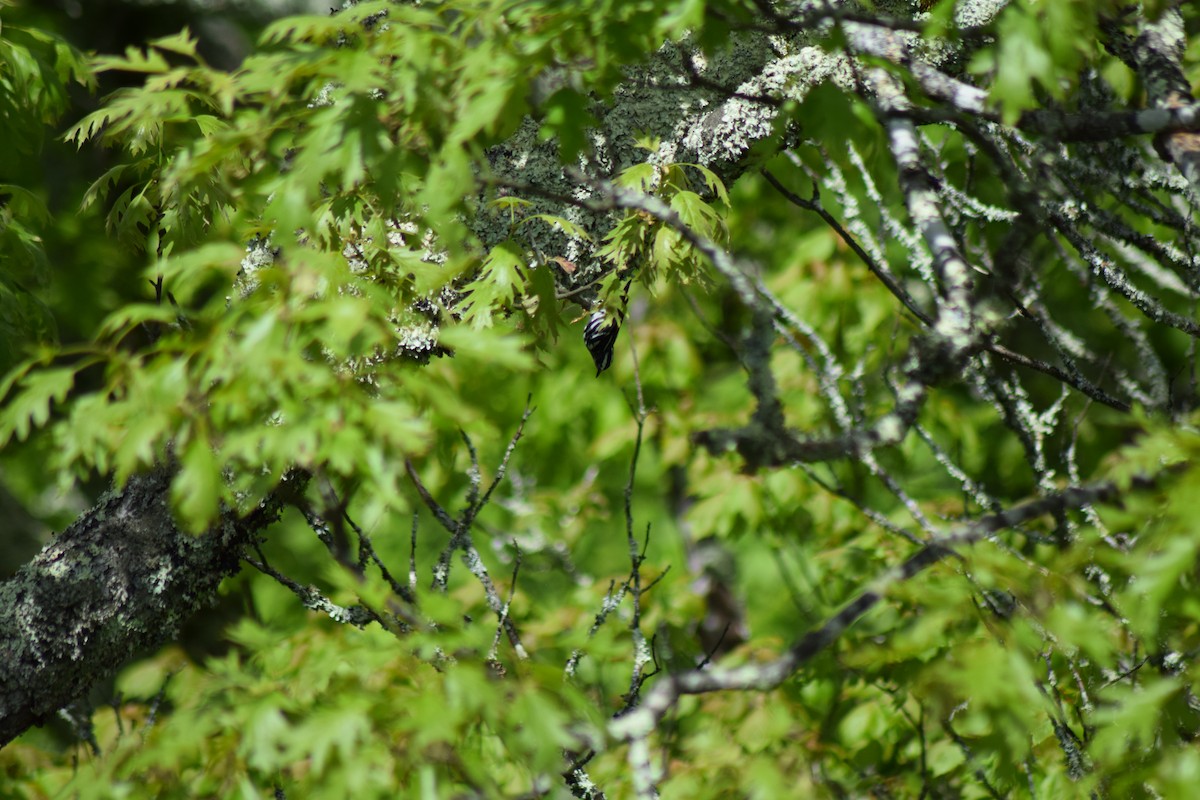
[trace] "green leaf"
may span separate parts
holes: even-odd
[[[477,363],[488,369],[495,368],[503,368],[520,371],[528,370],[533,367],[533,361],[525,349],[525,343],[520,337],[510,334],[500,334],[494,331],[478,330],[463,326],[453,326],[442,329],[440,340],[442,345],[451,348],[455,358],[468,363]]]
[[[17,394],[9,400],[0,414],[0,444],[6,444],[15,437],[18,441],[25,441],[32,429],[44,426],[49,420],[53,403],[64,403],[74,384],[76,367],[59,367],[29,371],[17,384]]]
[[[724,237],[724,226],[720,215],[696,193],[689,191],[679,191],[670,200],[670,207],[678,213],[682,221],[706,239],[718,240]]]
[[[499,243],[490,250],[482,265],[479,277],[464,287],[464,293],[467,297],[463,310],[463,320],[478,328],[491,327],[493,320],[493,314],[500,310],[510,307],[525,282],[523,271],[526,267],[524,254],[518,243],[510,239]]]
[[[618,186],[644,192],[649,190],[658,181],[658,167],[648,162],[639,162],[622,171],[615,182]]]
[[[682,162],[677,166],[684,166],[692,168],[700,172],[705,185],[708,190],[717,196],[720,201],[728,206],[730,202],[727,190],[723,182],[713,171],[699,164]]]
[[[196,48],[198,41],[186,27],[177,34],[152,40],[148,43],[155,48],[194,59],[198,58]]]
[[[565,161],[572,160],[587,147],[586,131],[599,125],[590,110],[591,103],[587,97],[574,89],[565,87],[555,92],[545,100],[540,109],[542,116],[541,136],[545,139],[555,139],[558,143],[561,158]]]
[[[522,224],[528,221],[537,220],[543,221],[550,225],[553,229],[560,231],[568,236],[586,241],[591,241],[591,238],[587,231],[579,225],[563,217],[555,215],[538,213],[531,215],[522,220]]]
[[[282,44],[288,42],[309,42],[320,44],[330,41],[346,32],[347,22],[335,16],[323,15],[299,15],[282,18],[268,25],[262,34],[260,41],[265,44]]]
[[[219,462],[213,450],[213,445],[204,435],[192,434],[179,458],[180,469],[172,482],[171,491],[172,506],[178,511],[180,524],[187,530],[194,533],[201,533],[215,520],[223,492]]]
[[[98,56],[94,61],[94,68],[96,72],[111,71],[120,71],[151,74],[159,74],[170,70],[170,64],[160,53],[150,50],[144,52],[132,47],[128,47],[124,56]]]
[[[1150,743],[1156,735],[1166,702],[1183,691],[1178,681],[1170,678],[1150,679],[1139,686],[1115,686],[1107,694],[1105,707],[1096,711],[1095,719],[1100,728],[1088,749],[1099,758],[1116,763],[1132,748]]]
[[[158,304],[143,303],[128,305],[110,314],[101,324],[97,334],[98,338],[118,338],[138,328],[149,324],[160,325],[172,325],[178,322],[180,312],[166,303]]]

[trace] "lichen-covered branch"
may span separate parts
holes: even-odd
[[[108,495],[59,535],[13,577],[0,585],[0,745],[55,714],[60,708],[86,695],[93,683],[123,666],[132,655],[170,642],[184,621],[214,600],[221,581],[241,568],[242,550],[279,517],[284,498],[301,493],[307,478],[298,472],[289,475],[276,493],[245,518],[226,517],[218,527],[198,536],[180,530],[173,520],[168,499],[172,473],[165,467],[132,478],[125,487]]]

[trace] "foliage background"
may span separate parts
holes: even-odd
[[[1186,796],[1200,770],[1190,675],[1197,645],[1192,398],[1183,388],[1156,407],[1110,408],[1041,375],[1014,381],[1028,424],[1005,427],[996,406],[963,381],[937,386],[919,415],[920,429],[875,456],[754,472],[739,454],[699,447],[696,432],[741,426],[754,408],[754,315],[707,260],[642,214],[620,216],[607,253],[582,271],[638,270],[613,369],[599,377],[577,338],[584,309],[554,299],[553,248],[578,219],[541,218],[487,181],[491,157],[527,125],[570,158],[594,145],[587,130],[666,39],[718,53],[754,4],[463,2],[427,5],[363,3],[336,14],[241,22],[256,46],[225,63],[177,28],[130,36],[134,51],[27,3],[3,6],[4,341],[3,488],[21,514],[4,564],[13,572],[48,528],[61,529],[109,485],[167,459],[179,464],[171,498],[181,522],[200,534],[225,509],[250,510],[295,467],[315,475],[307,493],[249,556],[293,583],[248,568],[222,587],[222,599],[161,652],[145,654],[54,725],[32,731],[0,752],[2,790],[16,797],[518,796],[633,792],[635,758],[608,726],[663,675],[695,668],[711,652],[723,667],[769,662],[914,551],[913,539],[1085,480],[1116,479],[1123,503],[1033,521],[889,587],[885,601],[775,689],[684,696],[659,723],[651,743],[664,797]],[[765,286],[811,330],[796,346],[770,348],[770,367],[789,429],[822,434],[840,427],[810,361],[828,344],[856,420],[891,410],[901,362],[923,330],[825,221],[784,202],[760,172],[678,166],[647,187],[635,166],[623,182],[659,195],[690,224],[759,268]],[[754,159],[805,197],[817,172],[829,210],[880,232],[905,215],[902,182],[874,113],[853,93],[829,84],[782,110],[806,127],[790,158],[775,151],[794,137],[783,120]],[[1136,105],[1144,87],[1098,44],[1100,7],[1020,2],[1001,13],[970,65],[1005,117],[1084,92],[1082,74],[1101,75],[1115,102]],[[1137,377],[1138,340],[1082,299],[1084,290],[1046,242],[1033,248],[1044,306],[1061,310],[1077,336]],[[1003,176],[980,165],[967,137],[943,127],[930,133],[949,182],[998,207],[1007,201]],[[451,540],[419,488],[457,519],[478,509],[465,557],[438,586],[435,568]],[[1146,334],[1167,376],[1193,374],[1194,340],[1167,325]],[[368,535],[380,560],[419,603],[361,563],[342,510]],[[1008,226],[981,210],[969,246],[1000,252]],[[502,635],[477,563],[485,565],[522,646]],[[1165,464],[1177,465],[1152,491],[1131,491],[1131,479]],[[890,263],[911,259],[911,243],[881,234]],[[361,609],[371,621],[355,627],[303,606],[296,594],[335,617]],[[1184,293],[1162,303],[1194,317],[1194,296]],[[1177,236],[1151,220],[1133,221],[1150,238]],[[926,25],[948,26],[954,4],[941,4]],[[598,292],[615,303],[623,281],[609,276]],[[1183,62],[1193,82],[1200,50],[1192,43]],[[477,502],[506,464],[490,503]],[[89,61],[65,42],[105,52]]]

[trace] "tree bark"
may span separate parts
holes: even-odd
[[[0,747],[86,693],[95,682],[109,675],[135,655],[171,642],[183,621],[212,602],[222,579],[239,571],[243,549],[259,532],[278,519],[282,504],[279,491],[243,519],[228,517],[218,526],[198,536],[180,530],[171,516],[169,498],[172,471],[164,467],[131,479],[123,489],[109,494],[45,547],[32,561],[0,586]]]

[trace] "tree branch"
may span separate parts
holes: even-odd
[[[281,487],[250,514],[240,519],[227,516],[218,526],[198,536],[179,530],[171,515],[169,501],[172,471],[164,467],[132,478],[123,489],[109,494],[58,536],[13,577],[0,585],[0,745],[6,744],[29,727],[43,723],[60,708],[85,696],[92,685],[124,664],[132,655],[172,642],[180,626],[195,612],[213,602],[222,579],[239,572],[244,548],[280,516],[284,497],[301,492],[309,476],[298,472],[286,475]]]

